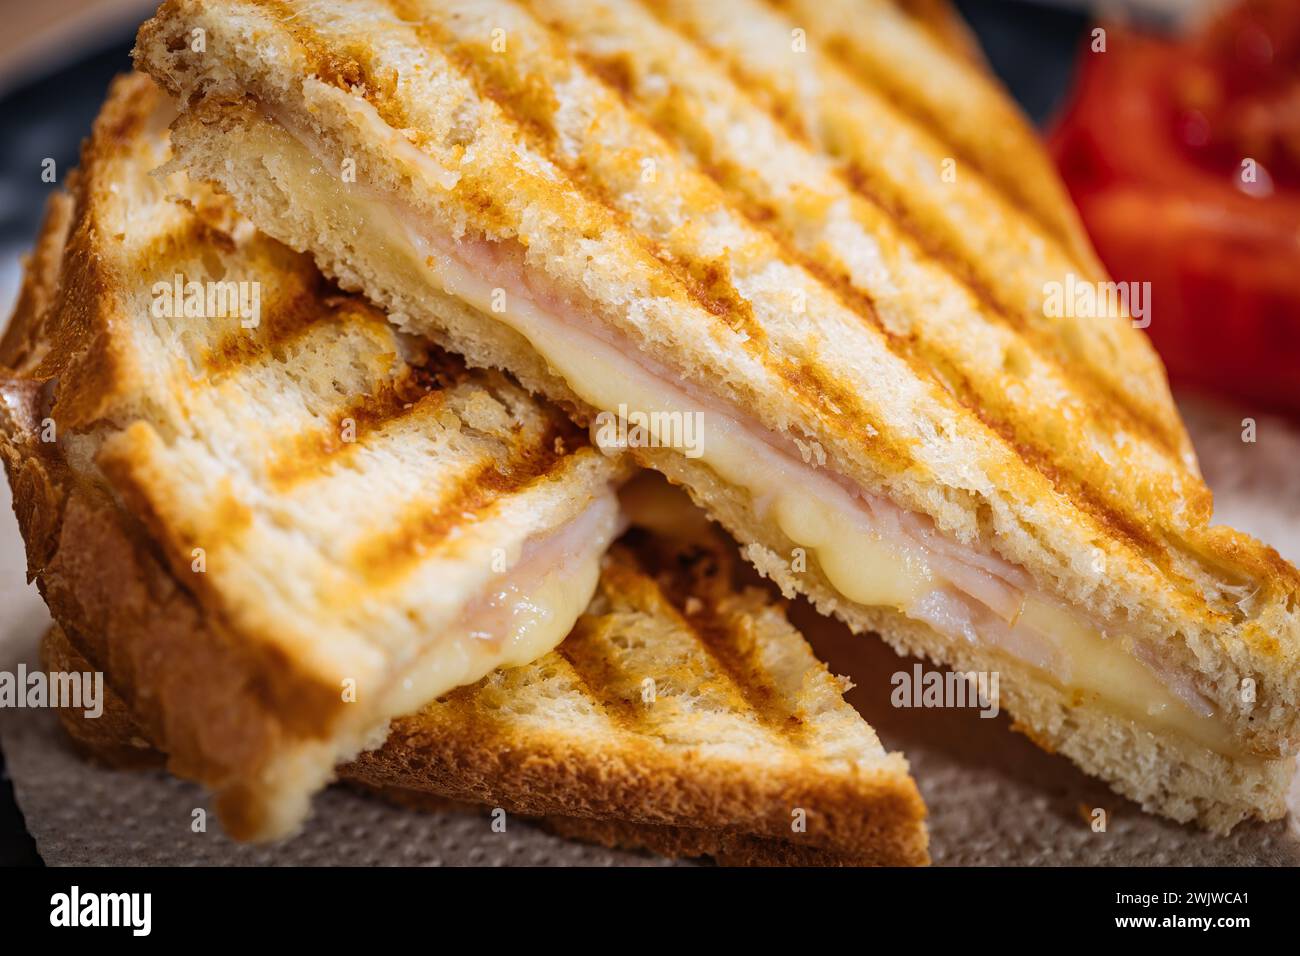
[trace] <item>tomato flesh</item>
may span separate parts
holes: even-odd
[[[1143,35],[1118,26],[1106,27],[1106,52],[1085,50],[1076,92],[1050,138],[1050,148],[1103,261],[1116,280],[1152,282],[1151,335],[1175,382],[1231,394],[1254,404],[1300,414],[1300,5],[1288,0],[1257,0],[1240,5],[1194,36],[1177,41]]]

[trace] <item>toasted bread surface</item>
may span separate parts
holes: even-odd
[[[922,806],[900,755],[886,755],[874,734],[841,697],[844,688],[818,661],[781,612],[757,588],[734,594],[722,552],[709,549],[660,569],[635,552],[617,548],[608,556],[598,596],[571,636],[551,655],[523,667],[494,673],[477,686],[457,692],[396,723],[385,747],[359,756],[346,775],[370,784],[423,790],[504,807],[513,812],[742,833],[863,862],[917,862],[923,859]]]
[[[70,639],[111,676],[180,773],[214,787],[227,829],[241,837],[278,835],[301,820],[310,791],[325,782],[342,751],[355,752],[387,715],[373,709],[506,570],[525,563],[532,547],[602,503],[613,521],[612,487],[623,467],[589,447],[584,433],[500,374],[467,371],[462,362],[403,339],[381,312],[330,285],[307,259],[253,230],[224,198],[178,174],[151,175],[167,158],[168,102],[146,77],[116,81],[66,194],[53,199],[15,317],[1,343],[0,440],[33,576]],[[211,310],[213,289],[257,308]],[[580,551],[611,530],[592,525]],[[189,310],[192,285],[201,299]]]
[[[258,223],[401,317],[408,327],[439,338],[474,362],[509,367],[525,385],[566,403],[581,421],[593,414],[518,336],[349,237],[285,158],[307,138],[324,169],[349,158],[369,190],[399,197],[428,228],[515,252],[549,287],[694,387],[748,412],[773,434],[817,447],[830,471],[933,521],[946,537],[1026,568],[1039,588],[1141,646],[1189,679],[1239,741],[1250,775],[1294,754],[1300,727],[1300,575],[1271,549],[1229,528],[1210,526],[1212,504],[1153,350],[1125,315],[1052,316],[1044,306],[1048,283],[1105,281],[1039,148],[982,68],[893,4],[616,2],[359,2],[327,15],[312,3],[170,1],[141,31],[136,60],[187,105],[176,130],[183,161],[230,192]],[[738,494],[683,460],[639,454],[681,481],[739,537],[773,555],[790,553]],[[885,614],[819,595],[815,577],[783,576],[857,628],[875,620],[900,647],[916,643]],[[1178,789],[1131,782],[1120,749],[1094,742],[1104,774],[1132,792]],[[1027,672],[1025,714],[1052,709],[1053,690]],[[199,23],[213,40],[204,56],[192,56],[178,38]],[[1196,814],[1217,827],[1240,810],[1239,793],[1221,817],[1198,794]],[[1033,730],[1045,743],[1062,744],[1061,722],[1048,719]],[[938,640],[933,654],[950,662],[964,650]],[[1276,815],[1275,786],[1258,812]],[[1076,723],[1106,722],[1096,711]]]
[[[642,847],[670,856],[709,856],[728,864],[919,864],[927,860],[923,805],[901,755],[885,753],[874,733],[841,697],[845,685],[827,672],[777,606],[759,589],[735,590],[728,548],[653,545],[642,533],[636,543],[618,545],[606,559],[599,592],[579,624],[558,650],[528,665],[501,671],[395,722],[385,744],[339,769],[340,777],[402,803],[428,809],[454,799],[543,819],[557,833],[611,846]],[[76,711],[60,711],[65,725],[84,751],[116,764],[147,765],[148,753],[137,729],[111,701],[100,721],[89,721]],[[81,669],[74,650],[57,630],[44,644],[47,665]]]

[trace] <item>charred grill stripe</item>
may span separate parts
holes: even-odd
[[[372,589],[387,585],[406,574],[449,538],[453,531],[482,520],[499,507],[506,497],[522,493],[533,483],[559,479],[576,465],[577,457],[569,452],[580,444],[581,434],[573,425],[551,419],[538,435],[516,434],[513,446],[504,454],[476,464],[463,473],[456,485],[435,501],[412,501],[392,526],[363,538],[352,550],[349,563]]]
[[[537,92],[536,81],[526,82],[511,76],[505,53],[486,58],[465,47],[456,47],[441,28],[427,21],[418,22],[419,7],[400,0],[385,0],[389,8],[419,43],[445,49],[454,68],[468,80],[482,98],[496,104],[523,138],[567,172],[569,183],[621,223],[627,220],[594,185],[591,172],[561,160],[553,146],[554,128],[549,118],[555,102]],[[973,399],[970,383],[965,383],[966,395],[958,402],[991,428],[991,432],[1027,464],[1039,471],[1047,480],[1107,526],[1127,528],[1126,536],[1134,537],[1139,531],[1095,489],[1049,465],[1051,455],[1029,442],[1005,421]],[[821,424],[829,431],[861,443],[861,434],[846,423],[868,421],[855,395],[837,393],[834,384],[817,375],[815,369],[772,357],[759,338],[753,337],[743,346],[820,413]],[[678,286],[711,315],[736,316],[736,310],[729,307],[729,295],[738,293],[724,275],[710,271],[710,264],[675,255],[657,256]],[[376,81],[362,47],[354,57],[351,50],[336,51],[310,37],[303,42],[314,47],[322,74],[344,59],[349,65],[346,80],[362,88],[368,100],[392,123],[400,127],[407,126],[402,105],[390,98],[391,82]],[[930,343],[886,337],[892,351],[916,367],[918,355],[924,357]],[[907,467],[912,458],[905,448],[885,450],[883,440],[874,440],[871,454],[897,467]],[[1157,542],[1147,539],[1144,545],[1161,565],[1167,565],[1167,551]],[[870,310],[860,307],[868,301],[860,297],[853,311],[873,324],[879,323]],[[854,189],[854,193],[897,219],[897,213],[881,206],[877,198]],[[748,211],[728,199],[728,207],[743,217]],[[839,406],[840,415],[825,414],[827,401]],[[988,295],[973,287],[971,294],[987,303]],[[789,129],[792,118],[774,117]],[[635,116],[653,133],[653,128],[639,113]],[[962,275],[954,275],[954,281],[963,282]],[[928,371],[925,377],[938,382]],[[771,106],[761,107],[771,114]],[[725,284],[725,295],[718,289]]]
[[[960,388],[952,389],[960,355],[955,357],[918,335],[903,337],[889,334],[879,320],[869,294],[853,284],[847,276],[839,275],[795,249],[793,237],[746,197],[736,179],[706,164],[702,169],[728,195],[732,212],[768,234],[788,259],[796,263],[835,295],[839,302],[882,333],[892,352],[906,361],[916,373],[948,391],[1021,459],[1034,467],[1058,489],[1104,525],[1115,530],[1168,571],[1171,565],[1165,546],[1108,500],[1112,496],[1105,488],[1051,466],[1053,450],[1025,432],[1036,424],[1016,417],[1016,408],[1006,403],[1004,393],[994,381],[978,388],[964,376],[956,376]],[[845,409],[858,405],[854,397],[837,390],[835,383],[816,376],[815,368],[767,362],[780,378],[803,397],[818,405],[828,399]],[[988,310],[1014,327],[1021,341],[1041,355],[1046,344],[1042,335],[1028,329],[998,306],[989,292],[971,281],[973,269],[949,257],[940,261]],[[619,78],[628,68],[616,58],[589,71],[633,106],[626,79],[619,89]],[[939,258],[900,214],[881,205],[874,195],[858,189],[865,201],[872,202],[892,217],[933,258]],[[1146,423],[1127,414],[1131,407],[1111,400],[1105,411],[1140,427]],[[663,139],[672,143],[675,131],[663,116],[650,125]],[[1087,394],[1114,399],[1113,390],[1099,381]],[[1068,384],[1072,379],[1059,361],[1054,364]],[[551,30],[562,31],[562,24],[551,24]],[[1158,445],[1168,451],[1164,440]]]
[[[622,733],[651,734],[649,712],[638,693],[632,693],[626,675],[617,667],[606,650],[607,634],[617,628],[618,621],[607,617],[585,614],[579,618],[569,636],[556,648],[556,652],[571,669],[575,678],[590,699],[596,702],[612,725]]]
[[[301,432],[277,444],[268,457],[266,473],[273,486],[282,493],[311,478],[322,476],[366,446],[368,439],[381,433],[388,425],[406,418],[433,418],[445,402],[447,392],[424,383],[414,371],[408,369],[373,394],[357,397],[330,415],[330,425]],[[350,423],[351,435],[344,434]]]
[[[752,713],[761,720],[771,710],[768,701],[757,695],[767,710],[756,710],[750,688],[723,667],[705,638],[631,552],[619,549],[606,561],[600,587],[615,612],[637,612],[680,633],[671,640],[656,647],[652,670],[623,666],[617,661],[618,639],[630,633],[618,628],[618,617],[584,618],[569,639],[560,645],[559,653],[569,661],[590,691],[622,729],[651,737],[670,729],[672,711],[664,712],[646,704],[641,697],[641,682],[648,677],[660,688],[682,682],[683,690],[707,684],[711,694],[720,695],[727,712],[739,715]],[[692,651],[706,654],[712,666],[703,668],[681,655]]]
[[[860,85],[879,92],[904,111],[909,119],[947,147],[948,153],[966,169],[976,172],[996,190],[1006,203],[1039,226],[1064,250],[1074,252],[1076,240],[1064,229],[1059,221],[1044,213],[1039,201],[1021,187],[1019,180],[982,160],[971,150],[953,138],[951,124],[938,114],[904,82],[900,82],[887,71],[878,68],[855,50],[851,40],[841,35],[834,35],[817,44]],[[759,0],[784,17],[797,16],[789,0]],[[934,31],[903,4],[903,10],[920,29],[935,36]],[[1018,115],[1010,118],[1017,122],[1023,122]],[[1033,136],[1026,128],[1025,136]]]
[[[233,325],[232,331],[203,353],[200,360],[203,370],[213,378],[225,376],[273,356],[284,347],[299,343],[315,333],[323,324],[338,321],[334,311],[323,306],[317,289],[299,289],[273,302],[263,304],[260,323],[255,330],[242,328],[238,314],[223,320]]]
[[[728,262],[694,257],[636,232],[632,233],[669,274],[676,288],[732,331],[746,334],[737,343],[817,410],[823,427],[860,440],[865,425],[873,426],[877,437],[871,442],[875,456],[897,469],[918,467],[905,446],[888,438],[888,431],[875,422],[855,394],[822,377],[772,356],[765,330],[754,318],[752,306],[732,284]],[[607,188],[590,169],[568,161],[554,149],[555,132],[548,115],[536,115],[543,105],[537,97],[522,105],[511,99],[507,91],[521,87],[517,82],[499,79],[502,71],[494,65],[505,61],[499,53],[491,56],[475,55],[475,50],[459,45],[435,24],[425,21],[410,26],[422,41],[445,47],[449,56],[483,99],[490,99],[510,118],[530,145],[567,173],[572,186],[622,224],[627,224],[627,214],[616,206]],[[383,0],[406,20],[414,20],[419,8],[404,0]],[[744,221],[744,212],[729,202],[719,189],[720,205]],[[578,65],[559,41],[554,44],[558,57],[574,66]],[[658,136],[650,125],[636,117],[649,135]],[[671,142],[663,141],[664,150],[672,151]],[[827,415],[828,401],[837,411]]]
[[[851,191],[887,215],[917,247],[979,301],[987,318],[999,322],[1034,345],[1039,353],[1052,361],[1065,380],[1080,386],[1080,390],[1097,400],[1105,412],[1133,427],[1175,460],[1179,458],[1182,446],[1177,425],[1148,412],[1141,404],[1126,399],[1102,370],[1080,364],[1050,332],[1030,325],[1011,300],[979,277],[979,268],[918,225],[916,218],[902,201],[893,201],[873,183],[871,172],[855,160],[849,160],[836,174]],[[812,142],[805,127],[805,112],[801,105],[791,101],[762,77],[752,75],[727,51],[697,33],[692,24],[680,22],[652,0],[642,0],[649,10],[663,25],[722,64],[739,94],[764,111],[792,140],[817,153],[823,150]],[[736,176],[732,183],[743,183],[743,177]]]
[[[1001,323],[1041,357],[1050,362],[1066,384],[1097,405],[1099,413],[1110,419],[1116,419],[1143,436],[1172,459],[1179,460],[1180,444],[1178,436],[1164,422],[1125,397],[1110,378],[1095,368],[1079,361],[1064,348],[1056,336],[1026,320],[1025,316],[1010,306],[1008,296],[1000,294],[980,277],[978,268],[929,234],[902,205],[891,202],[874,188],[866,171],[851,161],[837,174],[852,191],[888,215],[902,232],[929,258],[938,264],[976,299],[984,316]]]
[[[742,615],[719,614],[715,603],[701,599],[698,610],[684,617],[696,638],[743,697],[763,725],[788,743],[797,746],[806,738],[808,727],[800,716],[797,701],[786,699],[772,681],[770,672],[761,662],[750,619]]]

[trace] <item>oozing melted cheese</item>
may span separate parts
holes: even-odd
[[[278,838],[294,831],[308,813],[311,794],[330,781],[335,767],[353,758],[362,750],[382,745],[392,719],[413,712],[454,688],[471,684],[497,668],[524,664],[549,652],[567,636],[595,593],[603,555],[622,526],[619,510],[612,488],[572,521],[521,552],[497,585],[466,606],[460,620],[432,638],[429,646],[409,660],[393,665],[380,682],[355,687],[355,709],[326,739],[303,742],[266,768],[259,783],[277,796],[256,823],[255,839]]]
[[[687,415],[703,412],[701,461],[730,484],[747,490],[758,518],[770,514],[791,542],[811,553],[830,585],[847,600],[869,607],[890,607],[916,618],[918,603],[948,583],[932,568],[924,547],[909,547],[876,532],[851,494],[811,466],[787,460],[727,413],[705,408],[675,384],[653,375],[619,348],[578,326],[553,315],[530,298],[527,290],[509,289],[504,312],[493,299],[494,277],[481,275],[422,232],[391,200],[371,197],[361,188],[346,189],[313,158],[311,140],[273,134],[277,154],[321,189],[331,215],[368,240],[382,236],[384,258],[405,275],[419,274],[428,285],[457,297],[524,336],[577,396],[595,408],[613,413],[621,406],[649,416],[648,431],[659,444],[667,446],[671,436],[657,433],[653,412]],[[1126,649],[1124,640],[1103,634],[1082,616],[1033,594],[1026,595],[1017,621],[1048,642],[1055,667],[1045,667],[1032,657],[1010,654],[1071,695],[1071,704],[1102,706],[1147,728],[1182,735],[1210,749],[1230,755],[1241,751],[1228,728],[1211,714],[1197,712]],[[465,663],[466,674],[478,668]]]
[[[602,557],[619,529],[617,504],[612,495],[596,500],[586,513],[563,531],[564,540],[559,548],[544,548],[524,559],[527,565],[508,575],[467,610],[464,616],[411,666],[393,687],[384,703],[387,718],[409,713],[454,688],[474,683],[495,669],[523,665],[546,654],[562,642],[590,602],[598,583]]]
[[[945,585],[919,548],[908,548],[874,533],[859,516],[862,508],[840,487],[828,481],[809,481],[808,469],[790,468],[734,421],[709,410],[705,412],[701,460],[727,482],[745,488],[760,511],[769,507],[783,533],[796,545],[810,551],[829,583],[846,599],[863,605],[889,607],[908,614],[925,595]],[[1091,698],[1140,723],[1182,734],[1215,751],[1230,753],[1237,747],[1223,723],[1194,711],[1114,638],[1105,637],[1082,617],[1030,594],[1026,599],[1019,619],[1049,640],[1065,664],[1066,677],[1044,674],[1077,697]],[[511,324],[521,331],[581,398],[597,408],[615,409],[622,405],[642,411],[694,413],[697,405],[665,383],[650,379],[638,365],[598,340],[573,334],[551,335],[523,309]]]

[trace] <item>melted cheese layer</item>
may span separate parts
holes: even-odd
[[[705,410],[701,460],[726,481],[746,489],[761,515],[766,502],[783,533],[796,545],[811,551],[830,584],[844,597],[859,604],[893,608],[910,615],[924,597],[945,585],[920,548],[903,547],[871,530],[858,502],[831,480],[809,480],[810,467],[791,468],[732,419]],[[1222,723],[1191,708],[1115,639],[1106,637],[1081,616],[1031,594],[1026,598],[1018,621],[1049,640],[1064,669],[1044,675],[1066,689],[1093,699],[1141,724],[1181,734],[1213,750],[1232,753],[1237,745]],[[622,405],[642,411],[692,414],[700,410],[685,395],[648,376],[622,353],[589,336],[579,348],[576,333],[554,336],[524,315],[510,323],[530,341],[581,398],[597,408],[614,409]]]
[[[523,552],[498,585],[467,605],[461,619],[412,659],[392,668],[382,685],[356,687],[355,714],[326,739],[303,743],[266,768],[260,784],[279,795],[258,825],[258,839],[271,839],[292,833],[308,814],[311,795],[330,781],[336,766],[354,758],[360,751],[382,745],[392,719],[413,712],[456,687],[471,684],[498,667],[514,666],[539,658],[564,640],[595,593],[603,555],[622,527],[620,511],[612,488],[579,516]]]
[[[382,255],[407,276],[418,274],[428,285],[458,298],[523,335],[576,395],[594,408],[616,415],[621,406],[649,418],[647,430],[658,444],[669,447],[671,437],[653,415],[703,415],[702,462],[730,484],[746,489],[760,518],[770,512],[788,539],[811,552],[831,585],[848,600],[869,607],[889,607],[934,626],[933,619],[917,612],[923,601],[950,584],[933,569],[924,546],[911,547],[877,533],[859,501],[824,473],[786,458],[727,413],[704,408],[683,389],[653,375],[621,349],[539,306],[527,288],[508,288],[504,312],[492,296],[499,283],[457,259],[457,248],[440,242],[413,224],[414,216],[390,199],[368,195],[364,188],[344,189],[335,176],[324,173],[312,152],[318,147],[309,136],[273,135],[277,154],[323,191],[331,216],[349,224],[355,235],[383,237]],[[1036,670],[1073,696],[1073,704],[1096,703],[1149,729],[1176,733],[1226,755],[1241,751],[1227,727],[1211,713],[1196,711],[1126,649],[1122,640],[1105,635],[1082,616],[1034,594],[1026,594],[1017,617],[1019,646],[1041,639],[1048,645],[1029,655],[996,648]],[[966,633],[948,633],[953,639],[979,639],[969,626]]]
[[[383,702],[387,718],[408,714],[456,687],[472,684],[496,669],[527,664],[552,650],[564,640],[590,602],[597,587],[602,558],[621,526],[616,498],[611,494],[596,500],[586,512],[533,553],[523,558],[518,569],[467,609],[463,617],[411,666]]]

